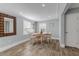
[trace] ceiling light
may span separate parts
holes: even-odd
[[[45,7],[47,5],[43,4],[42,3],[42,7]]]

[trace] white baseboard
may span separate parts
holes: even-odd
[[[25,42],[31,39],[28,38],[24,40],[22,40],[11,45],[8,45],[4,47],[0,47],[0,52],[6,51],[7,50],[15,46]],[[55,39],[59,40],[59,38],[54,38],[53,36],[53,39]],[[61,45],[61,47],[64,47],[64,45]]]
[[[25,42],[29,40],[29,38],[26,39],[22,41],[17,42],[11,45],[5,46],[7,47],[2,47],[0,48],[0,52],[6,51],[7,50],[15,46]]]

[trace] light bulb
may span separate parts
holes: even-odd
[[[45,7],[47,5],[43,4],[42,3],[42,7]]]

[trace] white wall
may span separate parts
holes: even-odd
[[[46,31],[52,33],[52,37],[53,35],[54,37],[59,39],[59,19],[52,19],[52,20],[40,22],[37,24],[42,23],[46,23]]]
[[[24,40],[28,38],[30,34],[26,35],[23,35],[23,19],[24,19],[26,18],[18,17],[20,16],[16,17],[16,28],[17,26],[16,30],[17,34],[12,36],[0,37],[0,48],[5,47],[9,45],[15,44],[20,41]],[[27,20],[28,19],[26,19],[26,20]]]

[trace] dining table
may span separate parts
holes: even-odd
[[[48,44],[50,39],[51,39],[51,33],[34,33],[33,32],[32,37],[35,37],[33,38],[37,40],[34,41],[38,42],[38,40],[41,44],[45,41],[48,41]]]

